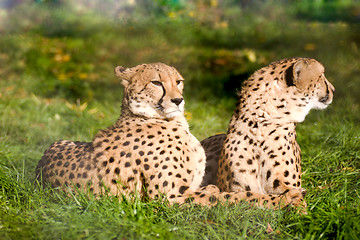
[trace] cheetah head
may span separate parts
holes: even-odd
[[[309,104],[311,108],[318,109],[323,109],[327,107],[331,103],[333,99],[333,94],[335,90],[334,86],[327,80],[324,74],[325,70],[322,64],[317,61],[313,59],[301,59],[294,64],[293,69],[294,83],[299,91],[309,98]]]
[[[324,74],[325,69],[323,65],[314,59],[304,58],[297,58],[293,64],[283,73],[283,77],[276,82],[276,85],[279,90],[277,94],[281,98],[288,95],[287,102],[284,107],[283,103],[276,104],[278,111],[288,114],[289,119],[294,122],[302,122],[311,109],[324,109],[332,102],[335,89],[333,85],[327,80]],[[280,108],[281,105],[284,108]]]
[[[115,72],[118,77],[122,80],[122,84],[124,87],[123,111],[128,110],[135,115],[148,118],[171,119],[183,116],[184,112],[183,85],[183,78],[176,69],[165,64],[161,63],[153,63],[139,65],[132,68],[125,68],[120,66],[116,67]]]
[[[296,108],[294,105],[294,111],[290,113],[295,122],[302,122],[311,109],[324,109],[332,102],[334,94],[335,89],[333,85],[327,80],[324,73],[325,69],[323,65],[314,59],[300,58],[295,62],[293,66],[288,69],[285,73],[286,74],[285,79],[288,87],[292,88],[294,91],[294,95],[301,96],[297,101]]]

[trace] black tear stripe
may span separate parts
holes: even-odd
[[[163,94],[161,98],[160,99],[157,104],[162,107],[161,103],[162,104],[163,103],[163,99],[166,94],[166,91],[162,83],[161,85],[163,92]]]
[[[326,86],[326,93],[328,97],[329,94],[329,87],[326,81],[324,81],[324,82]]]

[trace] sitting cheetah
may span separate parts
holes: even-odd
[[[202,185],[215,184],[223,191],[252,191],[265,194],[280,194],[294,188],[301,188],[300,148],[296,140],[296,124],[303,121],[311,109],[324,109],[332,102],[334,89],[333,85],[325,78],[323,66],[317,60],[305,58],[292,58],[278,61],[257,71],[243,83],[236,108],[230,122],[227,134],[216,135],[205,139],[201,143],[205,150],[207,157],[206,173]]]
[[[205,153],[199,142],[189,131],[188,125],[184,117],[183,78],[174,68],[161,63],[139,65],[132,68],[117,67],[115,71],[117,76],[123,81],[124,91],[121,116],[113,126],[99,132],[94,138],[92,142],[82,142],[60,141],[53,143],[45,152],[36,169],[37,179],[52,186],[62,189],[76,187],[81,190],[88,190],[97,195],[107,192],[115,195],[136,196],[147,199],[155,199],[164,194],[170,203],[185,203],[189,201],[199,204],[211,206],[220,201],[238,202],[243,199],[258,205],[273,206],[300,205],[303,192],[298,190],[293,190],[281,195],[273,195],[254,193],[250,191],[246,191],[239,193],[220,193],[218,188],[213,185],[200,188],[205,169]]]

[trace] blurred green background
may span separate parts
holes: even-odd
[[[191,96],[197,95],[202,98],[213,97],[221,98],[232,96],[241,81],[255,70],[275,60],[287,57],[299,56],[316,58],[326,66],[328,78],[337,86],[337,97],[353,96],[355,102],[359,103],[359,63],[358,59],[360,35],[360,8],[356,1],[267,1],[245,1],[195,0],[191,1],[179,0],[162,0],[148,1],[144,0],[104,1],[96,0],[70,1],[60,0],[16,1],[2,0],[2,8],[0,14],[0,49],[1,79],[11,83],[21,79],[24,90],[43,97],[63,97],[67,99],[86,101],[104,98],[105,93],[114,96],[120,94],[116,87],[119,82],[112,76],[115,65],[132,66],[142,63],[161,61],[176,66],[186,79],[187,93]]]
[[[70,239],[99,238],[100,228],[104,238],[112,238],[118,226],[136,226],[117,236],[128,238],[145,238],[141,232],[153,231],[167,237],[210,238],[248,236],[258,238],[356,239],[360,230],[360,202],[358,190],[360,183],[360,4],[357,0],[222,0],[125,0],[121,1],[109,0],[0,0],[0,213],[0,239],[29,238],[49,239],[49,236]],[[43,152],[51,143],[59,139],[90,141],[97,131],[114,123],[120,114],[122,88],[113,71],[117,65],[130,67],[143,63],[162,62],[176,67],[185,79],[186,116],[189,121],[192,133],[200,140],[219,132],[225,132],[236,102],[236,90],[240,88],[241,82],[256,70],[274,61],[289,57],[312,57],[323,63],[326,69],[326,76],[336,89],[334,100],[330,107],[323,111],[313,111],[298,127],[298,140],[302,149],[303,183],[308,192],[309,215],[305,216],[280,212],[243,209],[238,213],[254,217],[242,218],[232,214],[236,210],[223,208],[212,210],[197,209],[187,212],[177,209],[161,209],[165,214],[155,215],[148,220],[148,214],[155,214],[159,206],[146,205],[139,216],[133,213],[133,208],[139,210],[138,205],[130,205],[120,217],[109,218],[108,205],[117,210],[124,206],[110,201],[100,202],[70,202],[62,198],[54,200],[54,193],[40,192],[33,185],[35,167]],[[267,227],[269,220],[274,231],[269,235]],[[84,219],[82,213],[89,210],[91,214]],[[112,229],[107,222],[118,221]],[[178,230],[168,230],[174,224]],[[105,222],[101,226],[98,217]]]
[[[221,102],[220,107],[232,111],[236,90],[240,88],[241,82],[256,70],[274,61],[289,57],[314,57],[325,65],[327,78],[336,86],[335,102],[345,101],[358,110],[360,99],[359,53],[360,35],[360,4],[356,1],[337,1],[333,0],[301,1],[294,0],[282,1],[258,0],[254,1],[238,0],[223,1],[217,0],[156,0],[152,1],[140,0],[109,1],[93,0],[72,1],[58,0],[20,0],[16,1],[2,0],[0,14],[0,63],[1,95],[11,97],[32,95],[49,101],[56,98],[64,99],[69,105],[83,103],[108,102],[119,106],[122,92],[118,79],[114,78],[113,69],[118,65],[129,67],[143,63],[160,62],[175,66],[186,79],[186,89],[185,93],[190,111],[195,103],[200,103],[211,112],[211,107]],[[205,132],[198,137],[203,138],[212,133]]]

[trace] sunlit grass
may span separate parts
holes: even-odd
[[[44,150],[53,140],[65,138],[75,140],[89,141],[98,129],[106,127],[115,121],[120,111],[119,104],[99,104],[95,102],[81,110],[81,105],[69,107],[64,99],[54,97],[49,104],[45,99],[30,95],[22,98],[2,98],[2,108],[5,114],[0,118],[2,132],[0,144],[1,178],[0,221],[1,225],[0,234],[5,238],[35,238],[39,239],[58,238],[96,238],[167,239],[200,238],[204,237],[224,239],[241,237],[260,238],[310,238],[314,237],[335,238],[349,237],[354,240],[360,227],[358,220],[360,199],[358,191],[360,173],[359,168],[359,125],[354,123],[359,121],[359,117],[346,117],[352,115],[352,108],[336,102],[327,110],[311,112],[307,119],[298,126],[298,139],[303,151],[304,188],[307,188],[308,215],[299,215],[289,212],[249,208],[247,204],[236,206],[218,206],[211,209],[197,206],[188,208],[168,207],[161,202],[119,202],[116,198],[106,197],[100,199],[76,197],[69,198],[60,193],[38,188],[34,182],[34,169]],[[189,120],[192,131],[199,139],[212,134],[225,131],[232,112],[233,100],[211,101],[201,101],[188,97],[187,102],[187,111],[192,114]],[[95,108],[104,114],[98,115],[88,112]],[[338,108],[344,115],[336,114]]]

